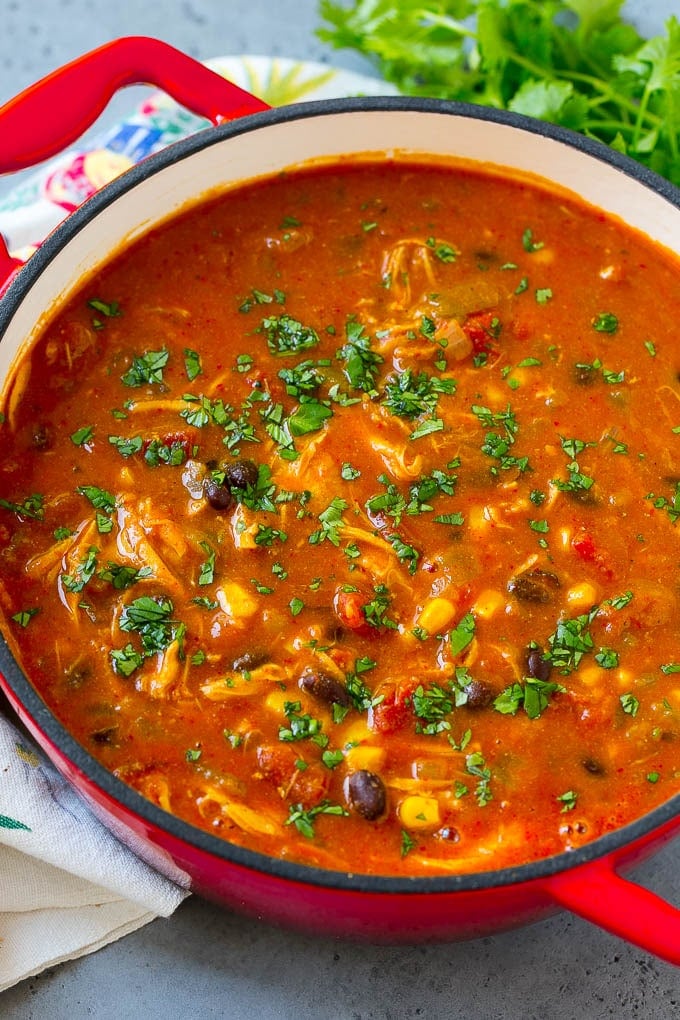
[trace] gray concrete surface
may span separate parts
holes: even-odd
[[[566,913],[513,933],[465,943],[393,948],[362,946],[288,933],[237,916],[193,897],[169,920],[160,920],[92,956],[55,968],[0,995],[0,1018],[7,1020],[44,1020],[194,1018],[385,1020],[444,1018],[474,1020],[596,1020],[603,1017],[665,1020],[680,1015],[680,972]],[[319,60],[366,70],[354,55],[333,53],[316,38],[317,0],[178,0],[145,4],[136,0],[0,0],[0,103],[59,64],[111,38],[125,34],[148,34],[162,37],[198,57],[250,52]],[[680,906],[680,844],[675,843],[637,870],[637,879]],[[644,32],[655,31],[670,13],[680,14],[680,0],[630,1],[625,8]],[[130,96],[123,94],[103,118],[105,123],[130,107]]]

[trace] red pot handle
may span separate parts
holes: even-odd
[[[622,877],[615,871],[614,866],[605,859],[578,868],[573,871],[554,876],[549,881],[550,893],[554,899],[569,910],[650,953],[675,965],[680,965],[680,910],[652,892]]]
[[[16,171],[36,164],[57,154],[83,134],[94,122],[118,89],[132,84],[147,84],[160,88],[192,112],[216,123],[269,109],[268,105],[170,45],[157,39],[133,36],[115,40],[87,53],[43,78],[0,108],[0,173]],[[10,257],[0,237],[0,291],[21,264]]]

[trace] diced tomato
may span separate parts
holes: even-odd
[[[334,610],[342,625],[359,634],[368,635],[371,630],[364,613],[363,606],[371,599],[359,591],[349,591],[339,588],[335,594],[333,605]]]
[[[610,561],[600,549],[592,535],[584,529],[580,529],[573,538],[571,544],[572,548],[583,562],[591,564],[611,579],[614,573]]]
[[[385,694],[383,700],[371,709],[371,727],[381,733],[391,733],[403,728],[413,716],[411,704],[411,700],[414,692],[418,686],[418,682],[414,677],[398,685],[390,687],[389,689],[376,691],[377,695]]]
[[[596,558],[596,549],[594,540],[592,536],[586,532],[580,531],[572,540],[571,546],[583,561],[590,562],[595,562]]]
[[[462,325],[463,330],[473,346],[474,354],[489,353],[496,345],[492,329],[492,324],[497,317],[494,311],[474,312],[467,316]]]

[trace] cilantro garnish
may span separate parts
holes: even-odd
[[[265,333],[268,347],[272,353],[283,355],[293,355],[300,351],[316,346],[319,342],[319,334],[310,326],[306,326],[286,313],[280,316],[271,316],[262,320],[260,331]]]
[[[202,374],[202,368],[200,356],[198,352],[189,348],[184,348],[184,359],[185,369],[188,379],[192,382],[198,375]]]
[[[293,367],[289,368],[282,368],[277,375],[284,381],[288,395],[298,398],[315,393],[323,382],[325,377],[319,370],[318,364],[311,360],[306,360]]]
[[[182,399],[186,402],[193,405],[180,411],[180,416],[190,425],[197,428],[203,428],[211,423],[225,428],[231,421],[230,415],[233,409],[227,405],[220,399],[213,401],[204,395],[198,396],[188,393],[184,393]]]
[[[335,805],[325,799],[310,809],[305,810],[301,804],[294,804],[289,806],[289,815],[284,824],[294,824],[300,834],[311,840],[315,837],[314,821],[319,815],[348,816],[348,811],[340,805]]]
[[[81,592],[94,575],[97,568],[97,556],[99,549],[95,546],[90,546],[85,555],[78,564],[73,575],[61,574],[61,581],[65,589],[72,593],[77,593]]]
[[[483,755],[479,752],[474,752],[466,756],[466,772],[478,779],[475,795],[479,806],[482,807],[489,803],[494,797],[490,788],[491,775],[491,771],[487,766]]]
[[[122,316],[122,312],[117,301],[107,302],[97,298],[88,300],[87,305],[95,311],[105,318],[113,318]],[[97,330],[103,329],[105,324],[99,317],[95,316],[92,320],[93,327]]]
[[[134,632],[140,636],[144,652],[147,656],[166,650],[174,640],[180,637],[183,632],[183,626],[172,619],[173,604],[169,598],[142,596],[125,605],[121,614],[119,626],[125,632]]]
[[[207,541],[202,541],[199,543],[202,550],[206,554],[206,559],[201,563],[198,581],[198,585],[201,586],[212,584],[214,580],[216,553],[211,547]]]
[[[337,353],[337,357],[346,363],[345,373],[350,383],[354,388],[372,395],[376,393],[375,386],[378,366],[384,362],[381,355],[371,349],[371,342],[362,325],[351,317],[345,325],[346,343]]]
[[[407,504],[405,499],[396,486],[384,472],[377,479],[385,488],[386,492],[369,497],[365,504],[366,510],[371,514],[383,514],[393,517],[397,526],[400,522],[402,515],[406,509]]]
[[[324,511],[318,517],[321,527],[309,536],[309,544],[316,545],[328,540],[337,547],[340,542],[340,534],[344,524],[342,517],[343,512],[348,508],[349,504],[339,497],[335,497]]]
[[[491,466],[491,473],[497,476],[499,469],[506,470],[515,467],[522,473],[529,468],[529,460],[527,456],[517,457],[510,452],[516,438],[519,428],[515,415],[509,403],[503,411],[494,412],[482,405],[472,405],[472,411],[484,427],[498,429],[502,431],[490,431],[486,433],[481,449],[484,454],[498,461],[498,465]]]
[[[301,703],[297,701],[285,701],[284,706],[284,712],[288,721],[288,726],[281,726],[278,732],[279,740],[286,742],[294,742],[305,739],[309,739],[322,748],[327,746],[328,736],[322,732],[323,723],[319,720],[306,713],[301,715]]]
[[[95,509],[104,511],[107,514],[112,514],[116,506],[116,500],[114,496],[106,490],[90,485],[86,485],[77,487],[76,492],[86,497]]]
[[[75,446],[85,446],[91,441],[94,435],[94,426],[84,426],[76,430],[70,437]]]
[[[402,858],[408,855],[412,850],[416,848],[417,843],[406,830],[402,829],[401,832],[401,856]]]
[[[595,331],[611,334],[617,332],[619,325],[619,320],[612,312],[600,312],[592,320],[592,326]]]
[[[141,436],[135,436],[130,438],[113,435],[109,435],[108,440],[110,444],[114,446],[123,457],[127,458],[140,452],[143,446],[143,440]]]
[[[647,494],[645,498],[651,501],[655,508],[665,510],[672,524],[675,524],[680,516],[680,482],[677,482],[673,493],[670,500],[663,496],[657,496],[653,493]]]
[[[292,436],[298,437],[321,429],[325,421],[331,417],[333,413],[329,406],[311,397],[305,397],[299,405],[288,418],[288,427]]]
[[[180,439],[174,439],[169,442],[163,442],[155,437],[146,446],[144,453],[144,459],[146,463],[153,467],[163,464],[169,466],[180,466],[185,463],[187,457],[186,442]]]
[[[40,611],[40,607],[36,607],[28,609],[21,610],[12,615],[11,619],[21,627],[26,628],[35,615],[37,615]]]
[[[429,476],[424,476],[409,486],[409,493],[410,499],[406,509],[407,514],[412,515],[433,510],[430,501],[438,494],[453,495],[458,477],[435,468]]]
[[[476,624],[472,613],[468,612],[462,618],[456,627],[449,632],[449,645],[453,656],[459,655],[470,643],[474,637]]]
[[[589,446],[593,446],[593,443],[585,442],[576,438],[569,438],[561,437],[560,441],[562,449],[567,456],[571,458],[567,465],[568,479],[553,479],[553,483],[559,490],[583,497],[594,484],[594,479],[582,472],[576,458]]]
[[[384,627],[390,629],[397,629],[397,623],[386,615],[392,602],[387,586],[383,585],[376,585],[374,588],[374,597],[367,603],[362,606],[362,608],[366,621],[371,627],[377,628]]]
[[[425,415],[435,414],[440,394],[455,394],[456,384],[452,379],[441,379],[423,372],[416,374],[409,369],[389,377],[385,385],[385,397],[382,403],[396,416],[412,419]]]
[[[107,566],[99,571],[98,578],[111,583],[115,590],[124,590],[141,580],[152,576],[151,568],[146,566],[138,569],[125,565],[109,562]]]
[[[619,699],[624,713],[635,717],[639,709],[639,701],[632,693],[628,692],[621,695]]]
[[[570,790],[556,797],[556,800],[562,804],[561,813],[565,813],[575,809],[577,801],[578,795],[574,790]]]
[[[584,654],[592,651],[594,643],[589,629],[599,610],[599,606],[594,606],[588,613],[582,614],[574,618],[567,618],[559,620],[553,634],[548,638],[549,650],[545,657],[565,676],[577,669]]]
[[[9,501],[0,497],[0,507],[13,513],[18,517],[38,520],[42,520],[44,516],[44,497],[40,494],[32,494],[19,503]]]
[[[493,703],[495,709],[502,714],[515,715],[522,706],[530,719],[539,718],[544,709],[549,705],[552,693],[566,693],[566,688],[559,683],[547,682],[536,678],[526,677],[523,685],[518,682],[512,684],[496,697]]]
[[[130,367],[121,377],[122,381],[126,386],[135,388],[148,384],[157,384],[163,382],[163,370],[167,364],[170,352],[165,348],[155,351],[148,351],[139,356],[135,356]]]

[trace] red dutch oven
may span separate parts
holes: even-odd
[[[84,132],[119,87],[135,83],[153,84],[214,124],[134,167],[87,201],[56,230],[24,267],[0,245],[0,381],[39,329],[52,308],[111,253],[212,191],[314,160],[345,157],[354,152],[449,154],[510,167],[512,172],[531,173],[577,192],[588,202],[618,216],[680,255],[680,191],[621,154],[573,133],[512,114],[465,105],[397,97],[322,101],[275,110],[157,39],[127,38],[108,44],[47,77],[0,110],[0,172],[14,171],[52,156]],[[222,841],[160,810],[107,772],[74,740],[44,704],[0,636],[0,685],[23,724],[101,819],[123,841],[164,874],[207,898],[273,921],[307,930],[384,942],[410,942],[472,938],[535,921],[565,907],[671,963],[680,964],[680,910],[622,876],[638,863],[680,830],[680,794],[636,821],[578,849],[514,868],[455,876],[407,879],[331,872],[269,857]]]

